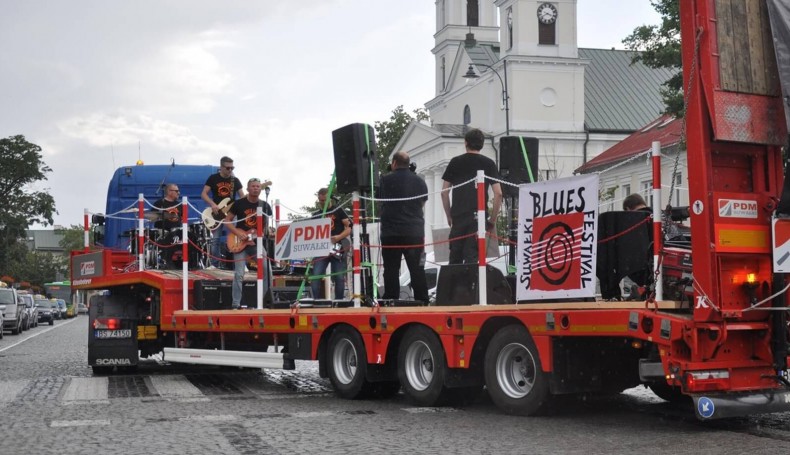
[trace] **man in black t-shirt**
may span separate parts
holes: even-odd
[[[163,229],[168,231],[175,228],[179,228],[182,226],[181,215],[181,203],[178,199],[180,192],[177,184],[166,184],[165,194],[163,198],[153,203],[153,207],[158,209],[160,219],[154,222],[154,226],[159,229]]]
[[[332,278],[335,286],[334,299],[339,300],[344,299],[345,289],[345,273],[347,269],[346,252],[350,247],[351,222],[343,207],[334,207],[330,198],[330,204],[326,205],[328,193],[328,188],[320,188],[317,194],[318,206],[323,209],[313,213],[312,218],[317,219],[326,217],[331,219],[331,243],[340,244],[340,248],[335,250],[329,256],[313,259],[311,275],[324,275],[331,264]],[[316,279],[311,282],[312,297],[317,299],[323,297],[320,292],[320,280]]]
[[[478,245],[476,236],[470,234],[477,233],[477,206],[476,185],[472,182],[452,189],[452,205],[451,207],[449,189],[477,177],[477,170],[483,170],[487,177],[499,178],[497,167],[494,161],[480,154],[486,138],[480,129],[472,129],[466,133],[465,138],[466,153],[453,158],[448,165],[442,177],[443,181],[442,201],[447,220],[451,228],[449,238],[453,239],[467,235],[470,236],[464,238],[450,241],[449,264],[478,263]],[[502,199],[501,185],[497,182],[491,183],[486,179],[485,202],[486,211],[488,206],[488,188],[492,188],[494,197],[491,213],[486,215],[486,231],[493,232],[501,205]]]
[[[218,173],[210,175],[206,182],[205,182],[201,197],[212,210],[216,219],[223,219],[227,211],[226,207],[222,212],[218,205],[226,198],[233,202],[237,197],[240,199],[245,197],[243,186],[239,179],[233,175],[234,166],[231,158],[223,156],[220,161],[220,167]],[[220,266],[219,259],[221,253],[220,242],[222,232],[221,227],[212,232],[211,253],[210,264],[215,267]]]
[[[240,251],[234,254],[234,277],[232,287],[232,307],[237,310],[241,305],[243,280],[247,261],[249,257],[257,257],[257,246],[255,238],[257,223],[256,215],[258,206],[261,206],[264,217],[263,222],[263,232],[267,233],[267,221],[272,212],[270,205],[259,198],[262,188],[260,179],[253,178],[248,181],[246,197],[237,200],[230,209],[225,219],[227,229],[241,239],[246,239],[246,246]],[[269,263],[265,246],[263,250],[264,264],[263,294],[265,295],[268,290],[271,277]],[[252,306],[252,302],[244,302],[248,306]]]
[[[428,303],[428,291],[424,268],[424,216],[423,209],[427,196],[427,185],[423,179],[409,169],[410,159],[408,153],[402,151],[394,154],[391,164],[393,171],[381,178],[379,197],[385,200],[381,204],[381,237],[385,292],[383,299],[398,299],[400,295],[400,270],[401,256],[405,259],[410,276],[414,299]],[[408,199],[400,201],[385,201],[387,199]]]

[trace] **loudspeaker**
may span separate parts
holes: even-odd
[[[197,280],[194,285],[194,294],[193,307],[197,310],[208,310],[231,309],[232,305],[232,281],[220,280]]]
[[[370,125],[355,123],[343,127],[332,132],[337,192],[342,193],[348,193],[359,190],[363,193],[370,191],[372,178],[374,187],[378,185],[379,176],[374,130]]]
[[[465,305],[471,305],[478,304],[478,266],[474,264],[460,264],[458,265],[445,265],[441,267],[437,286],[436,301],[436,306]],[[487,294],[487,304],[514,304],[511,288],[501,271],[490,265],[486,265]]]
[[[538,161],[539,139],[531,137],[506,136],[500,139],[500,174],[502,179],[513,184],[531,183],[529,170],[531,170],[534,181],[538,181]],[[502,185],[503,195],[514,197],[518,196],[518,188],[510,185]],[[524,155],[525,151],[527,159],[525,162]],[[522,139],[524,146],[522,150]]]

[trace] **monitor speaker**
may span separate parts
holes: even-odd
[[[332,132],[336,178],[336,188],[338,193],[348,193],[359,190],[364,193],[371,190],[371,178],[374,186],[378,185],[379,175],[374,130],[371,126],[359,123],[354,123],[336,130]]]
[[[461,264],[457,265],[445,265],[441,267],[437,287],[436,302],[437,306],[473,305],[478,303],[478,266],[474,264]],[[486,296],[488,304],[514,304],[513,295],[510,285],[500,270],[488,264],[486,270],[487,291]]]
[[[531,137],[505,136],[500,139],[500,174],[503,180],[516,185],[527,183],[531,183],[530,172],[534,181],[538,181],[538,161],[539,139]],[[503,195],[513,197],[518,196],[518,188],[510,185],[502,185]]]

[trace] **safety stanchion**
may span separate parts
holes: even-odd
[[[138,193],[138,230],[137,234],[138,238],[137,246],[138,262],[138,270],[143,272],[144,268],[144,249],[143,251],[144,243],[144,197],[143,193]]]
[[[259,205],[256,210],[256,261],[257,265],[256,308],[259,309],[263,309],[263,283],[264,275],[263,248],[263,216],[262,207]]]
[[[652,141],[653,190],[653,239],[655,282],[655,300],[663,300],[663,291],[660,255],[663,246],[662,235],[661,190],[661,143],[658,141]]]
[[[182,217],[181,218],[182,224],[181,245],[182,249],[182,309],[187,312],[188,308],[188,197],[183,195],[181,211]],[[164,211],[162,215],[164,216]]]
[[[485,202],[485,174],[483,170],[478,170],[476,183],[477,189],[477,225],[478,247],[478,259],[479,263],[478,272],[478,300],[480,305],[487,305],[486,296],[487,283],[486,268],[486,244],[485,215],[486,211]]]
[[[361,307],[361,302],[360,296],[361,292],[361,272],[360,265],[361,261],[360,242],[360,207],[359,192],[354,190],[352,199],[353,221],[353,261],[352,265],[353,271],[353,295],[354,307]]]
[[[85,253],[89,252],[90,243],[89,242],[89,212],[86,207],[84,210],[84,251]]]

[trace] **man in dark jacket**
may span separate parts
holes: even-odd
[[[379,196],[383,199],[381,215],[381,238],[384,273],[385,299],[398,299],[400,295],[400,284],[399,280],[401,257],[404,258],[409,271],[415,300],[428,302],[428,291],[424,268],[424,205],[427,198],[427,186],[423,179],[410,169],[410,158],[408,153],[402,151],[394,154],[392,161],[392,171],[381,178]]]

